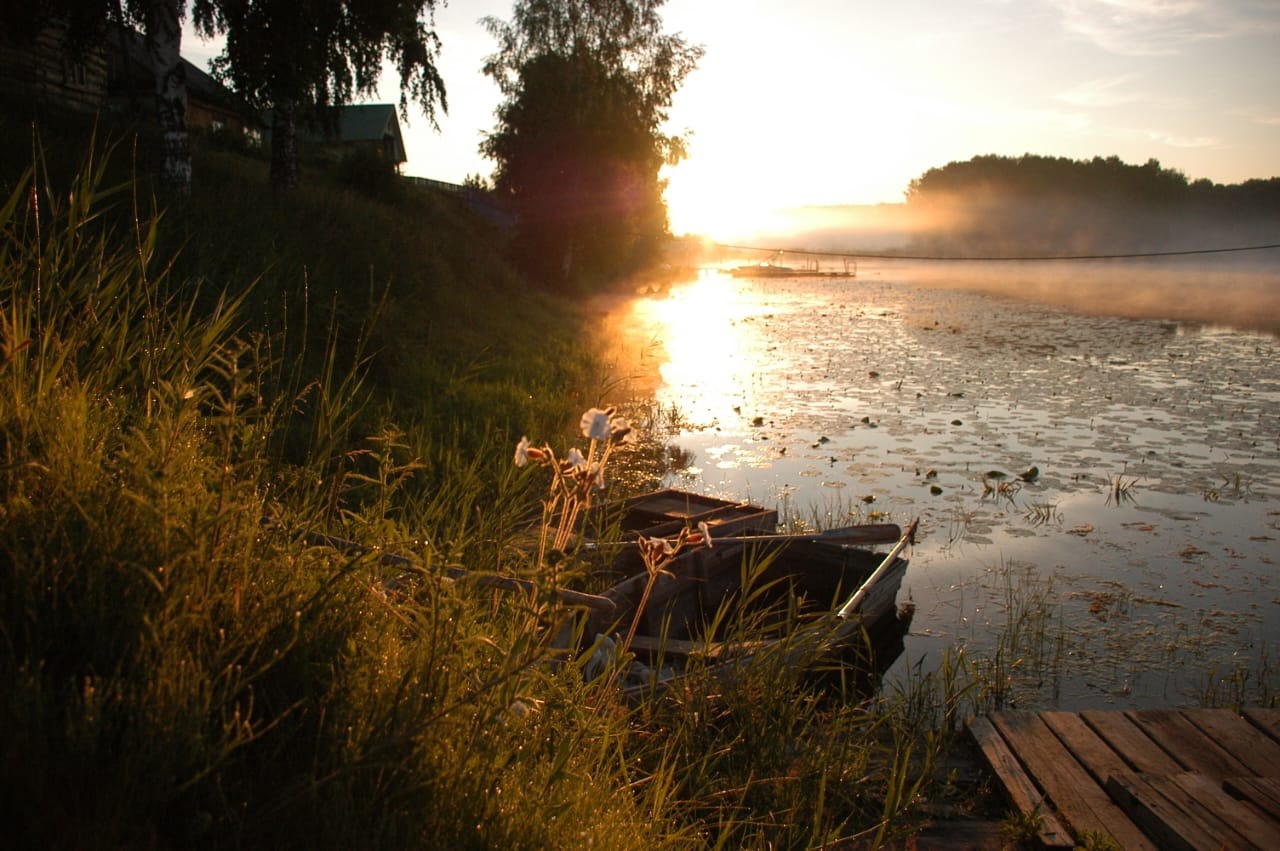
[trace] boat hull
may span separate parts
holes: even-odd
[[[837,614],[887,559],[872,550],[808,540],[754,544],[737,542],[689,551],[667,564],[651,583],[648,571],[634,574],[602,593],[615,604],[614,612],[591,612],[577,634],[585,641],[606,645],[636,662],[623,678],[629,689],[642,691],[681,677],[693,667],[704,667],[719,676],[729,675],[760,654],[774,654],[777,662],[789,666],[850,665],[867,669],[870,649],[900,646],[908,622],[901,619],[897,599],[908,561],[893,554],[863,594],[856,608],[842,617]]]

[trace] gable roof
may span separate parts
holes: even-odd
[[[398,165],[408,160],[395,104],[354,104],[338,108],[330,107],[322,109],[323,120],[317,121],[298,120],[297,129],[299,141],[314,144],[337,145],[376,145],[390,157],[393,163]],[[263,111],[263,120],[269,131],[272,121],[272,109]]]
[[[395,105],[391,104],[360,104],[343,106],[337,114],[337,141],[355,143],[379,143],[386,149],[396,164],[406,162],[407,156]]]
[[[119,56],[119,47],[123,42],[124,53],[119,63],[113,69],[112,87],[116,89],[132,85],[137,92],[150,92],[154,89],[155,81],[151,57],[147,48],[145,35],[129,27],[123,27],[113,22],[109,24],[107,45],[115,56]],[[188,97],[235,112],[250,119],[254,113],[240,97],[210,75],[184,57],[180,57],[186,84]]]

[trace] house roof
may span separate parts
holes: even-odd
[[[321,122],[298,121],[297,131],[299,140],[304,142],[326,144],[390,143],[394,161],[398,164],[406,161],[407,156],[395,104],[358,104],[324,109],[325,120]],[[272,110],[263,110],[263,121],[268,129],[272,123]]]
[[[391,134],[402,145],[402,140],[395,106],[391,104],[344,105],[340,114],[340,137],[346,141],[366,141],[379,140]]]
[[[112,83],[113,89],[128,84],[143,92],[150,91],[154,86],[154,74],[144,35],[130,28],[111,23],[109,27],[108,46],[113,56],[119,56],[118,47],[122,33],[124,44],[124,66],[115,65]],[[254,113],[241,98],[206,72],[184,58],[181,59],[189,98],[193,98],[237,112],[248,118],[252,118]]]

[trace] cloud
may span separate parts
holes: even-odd
[[[1235,31],[1239,16],[1226,0],[1049,0],[1059,10],[1064,28],[1089,40],[1104,51],[1127,56],[1154,56],[1177,54],[1188,44],[1225,37]]]
[[[1073,88],[1054,95],[1054,99],[1082,109],[1099,109],[1125,106],[1136,103],[1148,108],[1153,107],[1172,109],[1185,107],[1188,103],[1186,98],[1163,94],[1157,94],[1144,90],[1129,88],[1138,79],[1136,75],[1130,74],[1111,78],[1084,81]]]
[[[1113,107],[1141,101],[1149,102],[1148,96],[1136,91],[1123,91],[1134,81],[1134,75],[1125,75],[1119,77],[1086,81],[1069,90],[1055,95],[1055,99],[1078,107],[1093,108]]]
[[[1275,127],[1280,126],[1280,113],[1266,111],[1259,109],[1245,109],[1230,110],[1229,114],[1251,123],[1267,127]]]
[[[1169,134],[1159,131],[1149,131],[1146,136],[1153,141],[1170,147],[1190,149],[1219,147],[1222,141],[1216,137],[1206,136],[1188,137]]]

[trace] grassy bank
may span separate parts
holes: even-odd
[[[583,682],[582,661],[557,657],[550,640],[572,612],[551,594],[499,593],[445,577],[444,568],[523,574],[550,585],[543,562],[516,544],[518,521],[536,509],[545,478],[511,464],[513,441],[523,432],[558,442],[604,384],[577,315],[525,290],[493,250],[501,238],[438,195],[405,193],[378,198],[323,180],[291,198],[271,197],[257,161],[225,152],[200,159],[194,196],[158,212],[144,181],[130,177],[128,145],[79,166],[10,174],[0,214],[0,730],[0,811],[14,847],[661,847],[813,846],[848,838],[873,846],[910,830],[919,800],[952,792],[938,767],[951,727],[971,697],[957,667],[869,704],[837,684],[820,689],[765,661],[730,687],[683,689],[638,708],[626,705],[606,678]],[[316,532],[360,543],[360,551],[317,544]],[[557,565],[556,583],[574,577],[571,563]]]

